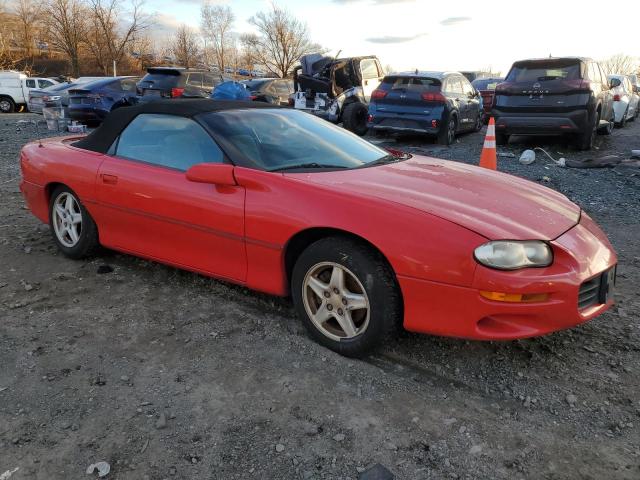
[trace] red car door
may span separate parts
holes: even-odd
[[[242,282],[246,277],[246,255],[244,241],[244,189],[239,186],[220,186],[191,182],[185,177],[185,171],[194,164],[224,161],[223,154],[205,130],[192,119],[167,115],[144,114],[136,117],[122,133],[112,149],[113,155],[107,155],[98,172],[96,220],[100,230],[101,243],[109,247],[205,273]]]

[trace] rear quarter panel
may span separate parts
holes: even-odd
[[[95,200],[95,181],[98,168],[103,159],[103,155],[98,153],[76,148],[70,145],[76,138],[70,137],[65,137],[27,144],[21,151],[21,165],[23,188],[29,206],[35,215],[44,222],[48,222],[48,201],[53,184],[64,184],[73,190],[91,214]]]

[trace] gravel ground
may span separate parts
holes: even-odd
[[[105,460],[112,467],[107,479],[354,479],[373,464],[382,463],[400,479],[640,479],[640,332],[638,286],[640,279],[640,169],[565,170],[539,158],[533,165],[523,167],[513,158],[499,158],[499,169],[556,188],[584,207],[608,233],[620,256],[616,308],[581,327],[540,338],[511,342],[473,342],[404,333],[380,353],[362,362],[342,358],[307,339],[289,302],[129,256],[107,251],[88,261],[70,261],[57,253],[47,229],[25,209],[18,187],[18,153],[21,146],[36,136],[30,127],[16,133],[16,122],[31,115],[0,115],[0,469],[0,475],[19,467],[10,480],[90,478],[85,472],[90,464]],[[550,138],[537,140],[553,155],[577,160],[615,154],[626,158],[631,148],[640,148],[640,121],[599,140],[595,152],[576,152]],[[479,157],[483,134],[469,134],[447,149],[421,139],[374,139],[397,148],[473,164]],[[518,138],[500,151],[518,155],[528,144]]]

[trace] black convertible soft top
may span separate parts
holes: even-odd
[[[118,108],[108,115],[101,126],[85,137],[72,145],[76,147],[100,153],[107,153],[112,144],[124,128],[139,114],[168,114],[190,118],[202,113],[239,109],[264,108],[280,108],[273,105],[261,102],[238,101],[232,100],[190,99],[167,99],[141,103],[133,106]]]

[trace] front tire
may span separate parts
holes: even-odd
[[[305,249],[294,266],[291,284],[293,301],[298,314],[311,337],[319,343],[340,354],[349,357],[362,357],[373,351],[392,335],[402,320],[402,305],[400,292],[393,271],[380,253],[363,242],[345,237],[329,237],[317,241]]]
[[[97,226],[89,213],[72,190],[65,186],[60,186],[55,189],[51,195],[49,209],[49,219],[50,229],[54,240],[60,251],[66,256],[73,259],[80,259],[86,257],[96,250],[99,245]]]
[[[368,131],[367,122],[368,109],[365,105],[359,102],[355,102],[346,106],[342,115],[342,119],[344,128],[360,136],[364,136]]]

